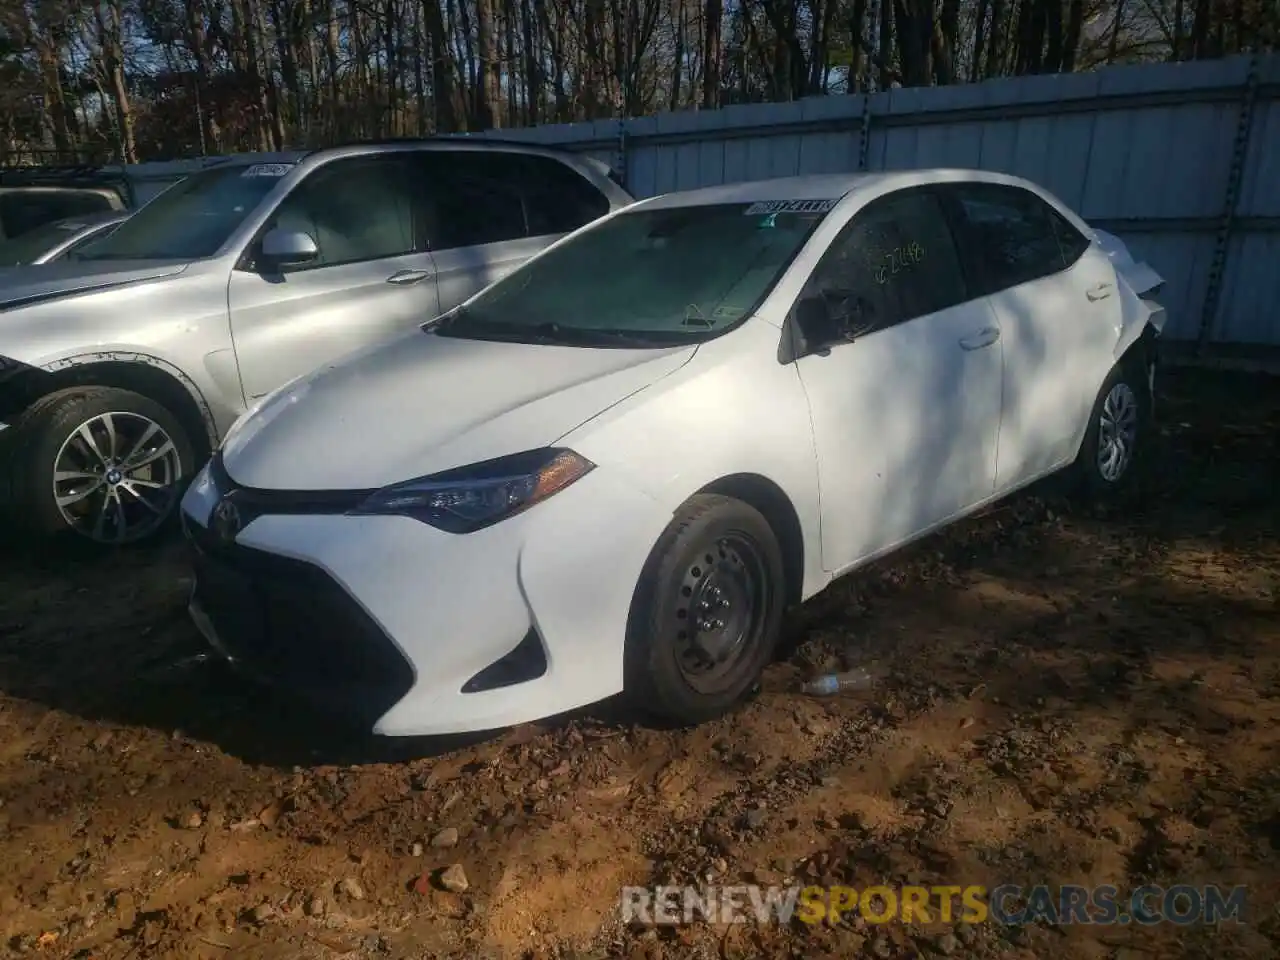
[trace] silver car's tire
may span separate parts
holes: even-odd
[[[161,532],[173,518],[185,484],[195,467],[193,447],[179,420],[163,406],[142,395],[117,388],[75,387],[49,394],[32,404],[15,427],[9,458],[11,500],[18,523],[39,535],[58,535],[105,546],[121,545],[149,540]]]

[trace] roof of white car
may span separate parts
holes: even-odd
[[[665,194],[641,202],[645,208],[655,208],[723,204],[786,201],[839,200],[855,189],[891,184],[898,188],[933,182],[971,181],[976,180],[1011,183],[1023,183],[1019,178],[990,171],[941,168],[873,173],[826,174],[780,178],[727,184]]]

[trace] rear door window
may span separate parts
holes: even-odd
[[[414,159],[416,179],[422,202],[420,230],[431,250],[444,250],[521,239],[529,235],[519,183],[512,166],[494,155],[477,151],[433,151],[420,153]]]
[[[441,250],[570,232],[610,212],[610,201],[584,175],[552,157],[503,151],[425,151],[413,159],[419,172],[424,208],[422,229],[432,250]]]
[[[1057,212],[1036,195],[1020,187],[988,183],[949,184],[946,189],[957,202],[967,240],[967,251],[972,260],[983,293],[991,294],[1063,271],[1068,264],[1060,238]]]
[[[550,157],[531,155],[515,158],[521,161],[518,176],[525,201],[530,233],[535,236],[568,233],[607,214],[610,208],[609,200],[582,175],[567,165]]]

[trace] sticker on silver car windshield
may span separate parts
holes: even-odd
[[[293,168],[293,164],[281,163],[261,163],[248,166],[241,175],[245,177],[282,177],[288,174]]]
[[[749,216],[782,213],[826,213],[833,209],[839,201],[835,199],[812,199],[810,200],[792,200],[762,201],[751,204],[744,213]]]

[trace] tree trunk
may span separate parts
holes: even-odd
[[[1074,71],[1079,50],[1084,16],[1084,7],[1083,0],[1068,0],[1068,18],[1064,34],[1062,58],[1060,68],[1061,72],[1070,72]]]
[[[933,33],[934,70],[935,82],[940,85],[948,85],[956,82],[955,56],[958,40],[959,12],[959,0],[943,0],[938,28]]]
[[[541,59],[535,46],[535,21],[530,5],[530,0],[520,0],[520,8],[523,54],[525,61],[526,112],[525,121],[529,124],[535,124],[543,118],[543,100],[544,88]]]
[[[705,27],[703,45],[703,82],[702,105],[704,109],[714,109],[719,106],[721,77],[720,67],[722,22],[724,13],[722,0],[707,0],[705,7]]]
[[[991,78],[1003,75],[1004,71],[1004,32],[1006,28],[1005,19],[1006,15],[1005,0],[992,0],[990,28],[990,42],[988,46],[988,52],[986,77]]]
[[[421,6],[425,28],[428,34],[431,54],[431,71],[436,131],[441,132],[457,132],[460,128],[461,112],[458,101],[458,92],[454,82],[456,70],[445,29],[442,11],[438,0],[422,0]]]
[[[328,136],[337,137],[339,121],[340,91],[339,66],[340,38],[340,26],[335,0],[326,0],[326,19],[327,23],[326,42],[326,57],[328,69],[329,102],[328,107]]]
[[[497,69],[492,0],[475,0],[475,30],[478,65],[475,75],[473,95],[473,115],[476,129],[485,130],[493,128],[497,124],[494,96],[498,83],[496,77]]]
[[[897,40],[904,85],[910,87],[926,86],[929,82],[931,72],[930,49],[933,30],[931,5],[930,0],[893,0],[894,16],[897,23]]]
[[[880,19],[878,45],[879,71],[879,90],[890,90],[892,78],[890,67],[893,43],[894,11],[894,3],[890,0],[879,0],[880,6]]]
[[[211,90],[214,70],[205,23],[204,4],[196,0],[192,0],[185,7],[188,44],[196,61],[196,72],[195,81],[197,102],[201,103],[200,116],[202,144],[205,150],[215,153],[222,152],[221,132],[215,103],[202,102],[201,90]]]
[[[113,104],[117,122],[118,149],[122,163],[137,163],[137,155],[134,130],[134,120],[124,70],[123,19],[122,0],[108,0],[94,6],[94,11],[103,71]]]
[[[979,0],[975,16],[975,29],[972,60],[970,66],[969,82],[978,82],[983,76],[982,70],[985,36],[985,29],[989,5],[989,0]]]
[[[855,87],[865,91],[869,86],[868,77],[863,75],[863,41],[866,24],[867,0],[853,0],[848,28],[850,39],[849,91],[853,92]]]
[[[1115,10],[1108,43],[1107,56],[1107,63],[1111,64],[1115,62],[1118,50],[1118,37],[1122,22],[1125,0],[1116,0]]]
[[[669,93],[669,110],[674,111],[679,110],[683,70],[683,63],[685,52],[685,0],[676,0],[675,28],[675,46],[671,69],[671,79]]]

